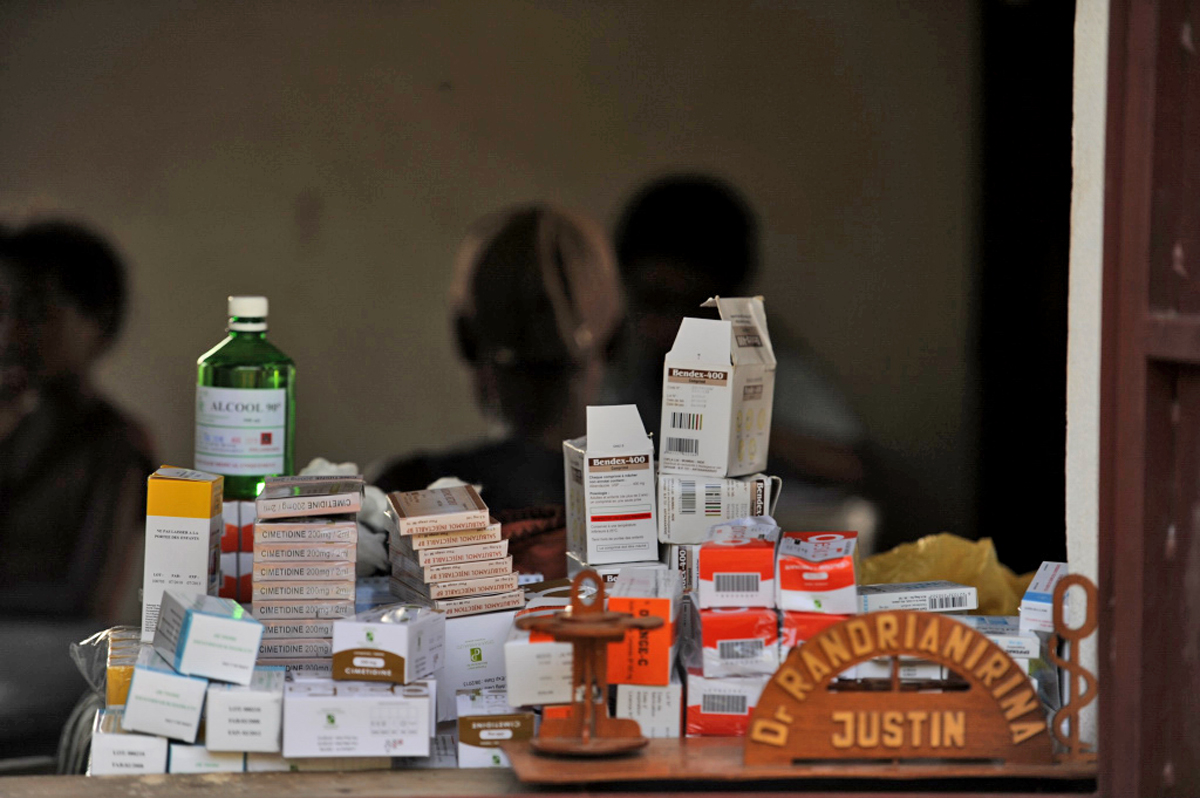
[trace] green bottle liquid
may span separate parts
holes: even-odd
[[[268,306],[265,296],[229,296],[228,301],[228,337],[199,358],[197,362],[195,468],[224,476],[224,500],[253,500],[260,491],[265,477],[294,474],[295,388],[295,363],[266,339]]]

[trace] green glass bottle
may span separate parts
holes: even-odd
[[[197,363],[195,468],[225,476],[225,500],[253,500],[261,489],[265,476],[294,474],[295,388],[295,367],[293,361],[266,339],[268,303],[264,296],[229,296],[227,338],[200,357]]]

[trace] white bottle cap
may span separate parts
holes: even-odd
[[[228,329],[240,331],[263,331],[267,330],[266,318],[268,314],[268,299],[263,296],[228,296],[228,314],[231,319]],[[235,317],[239,321],[232,321]],[[254,318],[256,321],[247,321]]]

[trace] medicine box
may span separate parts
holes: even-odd
[[[713,298],[704,303],[704,307],[717,307],[721,320],[684,318],[664,365],[660,462],[661,474],[692,474],[719,477],[734,477],[762,471],[766,465],[773,402],[776,362],[768,333],[762,297],[746,298]]]
[[[361,509],[364,485],[362,477],[337,477],[325,480],[299,479],[286,477],[276,478],[268,477],[255,503],[255,511],[259,520],[312,516],[332,516],[354,514]]]
[[[165,737],[142,734],[126,731],[122,726],[122,714],[121,710],[99,709],[93,723],[88,774],[93,776],[120,775],[162,774],[167,772],[168,741]]]
[[[222,752],[212,751],[204,745],[171,742],[169,750],[168,773],[175,774],[219,773],[245,772],[245,753],[226,751]]]
[[[587,407],[587,436],[563,442],[567,529],[567,549],[580,560],[593,565],[658,560],[658,545],[655,512],[654,456],[652,444],[634,404]]]
[[[786,532],[780,539],[777,557],[778,602],[780,609],[787,611],[818,612],[837,614],[851,614],[856,611],[857,599],[854,553],[857,541],[857,533],[852,531],[832,532]]]
[[[1057,583],[1068,574],[1067,563],[1047,562],[1042,563],[1022,598],[1019,609],[1020,629],[1028,631],[1053,632],[1053,594]]]
[[[775,609],[757,608],[712,608],[699,611],[699,632],[702,654],[702,672],[705,677],[773,675],[780,665],[779,620]]]
[[[723,607],[772,607],[776,605],[775,582],[775,538],[779,528],[768,524],[733,522],[713,528],[709,533],[709,538],[698,549],[698,574],[696,598],[700,608]]]
[[[1040,657],[1040,641],[1036,634],[1028,630],[1022,630],[1018,616],[994,616],[962,615],[952,616],[955,621],[966,624],[985,636],[1011,657],[1028,659]]]
[[[408,605],[385,605],[337,622],[333,626],[332,651],[332,672],[334,680],[373,681],[404,684],[435,675],[441,670],[445,655],[445,637],[446,619],[443,614],[427,608]]]
[[[968,611],[978,608],[976,587],[942,580],[889,584],[863,585],[858,587],[858,611],[864,613],[885,610],[903,609],[936,612]]]
[[[223,527],[223,477],[194,470],[163,466],[148,478],[143,584],[142,641],[149,642],[153,639],[163,591],[169,589],[195,594],[214,594],[218,593],[220,544]]]
[[[459,690],[492,689],[505,689],[506,681],[504,646],[513,623],[516,609],[447,618],[445,624],[445,660],[437,683],[438,697],[438,721],[456,719],[456,696]],[[523,606],[524,594],[520,591],[515,591]]]
[[[676,572],[661,567],[649,568],[628,567],[622,570],[617,579],[607,591],[609,611],[629,613],[635,617],[657,617],[663,620],[663,625],[656,629],[633,629],[628,631],[622,641],[608,644],[607,660],[608,684],[668,685],[675,662],[678,638],[678,623],[683,597],[681,580]]]
[[[707,678],[697,671],[688,671],[686,689],[687,706],[686,715],[686,736],[745,736],[749,725],[750,715],[767,683],[771,677],[766,675],[742,677],[729,677]]]
[[[664,686],[620,684],[611,688],[615,693],[615,717],[638,721],[643,736],[650,738],[681,738],[684,707],[683,684],[677,671],[673,669],[670,682]]]
[[[179,674],[151,647],[142,650],[135,665],[123,718],[123,726],[126,730],[162,736],[191,743],[195,741],[204,705],[208,683],[206,679]]]
[[[661,474],[658,481],[659,501],[657,511],[659,541],[664,543],[677,544],[699,544],[705,541],[709,528],[721,522],[750,516],[770,516],[778,500],[782,479],[761,474],[740,478],[722,478],[691,475]]]
[[[781,649],[781,659],[786,659],[792,649],[815,637],[827,628],[848,619],[852,615],[807,612],[785,611],[781,613],[781,629],[780,633]]]
[[[262,625],[235,601],[214,596],[194,595],[167,589],[162,596],[161,611],[153,642],[154,647],[179,673],[239,684],[249,684],[263,631]]]
[[[209,751],[279,752],[281,744],[282,700],[287,671],[281,667],[257,667],[254,671],[251,681],[245,686],[215,683],[208,686],[205,712],[206,720],[205,742]]]
[[[572,579],[580,572],[587,569],[593,569],[606,586],[611,585],[617,578],[623,569],[632,567],[666,569],[666,564],[659,562],[642,561],[599,564],[590,564],[568,550],[567,555],[567,571],[568,579]]]
[[[514,621],[504,645],[507,695],[514,706],[528,706],[571,703],[572,698],[572,677],[573,649],[570,643],[556,641],[550,634],[519,629]],[[570,606],[569,598],[533,598],[517,613],[516,617],[552,615]]]
[[[427,684],[383,685],[367,682],[339,682],[329,678],[287,683],[284,694],[283,754],[285,758],[312,757],[428,756],[432,734],[430,702],[434,699]]]
[[[534,713],[527,711],[520,711],[509,705],[509,698],[504,690],[472,690],[458,692],[456,696],[458,747],[457,763],[459,768],[510,767],[508,757],[500,747],[502,743],[513,741],[525,741],[533,738],[535,723]]]
[[[403,491],[393,491],[388,497],[395,523],[395,531],[401,537],[417,534],[444,533],[485,529],[491,522],[488,507],[470,484],[429,490]]]

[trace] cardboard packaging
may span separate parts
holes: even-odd
[[[848,619],[851,615],[786,611],[781,613],[781,629],[780,633],[781,649],[781,658],[786,659],[792,649],[811,639],[827,628]]]
[[[518,629],[514,622],[504,644],[507,696],[514,706],[533,706],[570,703],[572,699],[573,650],[570,643],[556,641],[548,634]],[[515,618],[531,615],[551,615],[569,606],[569,598],[536,598],[530,600],[525,607],[517,612]]]
[[[900,681],[941,681],[947,678],[947,669],[937,663],[925,661],[909,661],[901,660],[898,664]],[[840,675],[839,678],[871,679],[884,680],[891,678],[892,664],[889,657],[879,660],[871,660],[860,663]]]
[[[567,550],[591,565],[656,560],[658,555],[653,456],[653,447],[634,404],[587,407],[587,437],[563,442],[567,525]]]
[[[389,546],[403,552],[420,552],[502,542],[502,524],[494,519],[490,519],[484,528],[428,533],[417,533],[402,537],[394,527],[389,535]],[[394,518],[395,514],[393,510],[390,515]],[[507,542],[504,547],[507,554]]]
[[[510,767],[509,759],[499,746],[504,742],[530,740],[534,735],[535,719],[533,712],[522,712],[510,706],[506,692],[502,690],[458,691],[456,698],[458,737],[458,768]]]
[[[171,742],[169,750],[168,774],[222,773],[245,772],[245,754],[241,752],[215,752],[200,744],[190,744]]]
[[[261,662],[273,659],[302,658],[329,658],[332,654],[332,641],[328,638],[289,638],[287,639],[264,640],[259,648],[257,661]]]
[[[291,580],[274,582],[255,581],[252,586],[251,598],[254,602],[288,600],[340,600],[353,602],[355,595],[355,583],[353,578],[333,581],[316,580],[306,581]]]
[[[445,615],[427,608],[409,605],[389,605],[366,612],[338,622],[334,625],[332,644],[332,672],[334,680],[372,681],[404,684],[436,675],[441,669],[445,655]]]
[[[284,563],[260,563],[252,569],[255,582],[285,582],[296,581],[349,582],[353,584],[355,580],[355,562],[321,562]]]
[[[669,685],[676,658],[678,638],[678,623],[683,597],[681,582],[676,572],[663,568],[630,568],[623,569],[608,591],[608,610],[618,612],[625,612],[638,617],[658,617],[663,619],[664,625],[654,630],[629,630],[622,641],[609,644],[607,654],[608,684]]]
[[[320,562],[356,562],[357,543],[348,543],[300,544],[255,544],[252,560],[256,563],[298,563],[319,561]]]
[[[254,501],[238,501],[239,548],[240,552],[252,552],[254,543],[253,532],[257,519],[257,515]]]
[[[786,532],[780,539],[777,557],[778,601],[780,609],[787,611],[820,612],[835,614],[854,614],[857,604],[856,577],[853,556],[857,541],[857,533],[852,531],[834,532]]]
[[[296,638],[303,639],[332,639],[334,620],[330,619],[298,619],[296,620],[265,620],[261,621],[263,628],[263,642],[271,640]]]
[[[766,676],[707,678],[697,671],[688,671],[687,686],[686,736],[745,736],[748,729],[750,716],[770,677]]]
[[[759,474],[742,478],[719,478],[690,475],[661,474],[658,481],[658,535],[661,542],[673,544],[699,544],[704,542],[710,527],[725,521],[746,517],[771,515],[777,503],[782,484],[782,479]]]
[[[702,652],[702,672],[705,677],[712,678],[729,676],[772,675],[780,665],[779,620],[775,610],[762,608],[715,608],[700,610],[699,615],[699,627]]]
[[[336,516],[332,517],[313,517],[305,519],[268,520],[254,522],[252,529],[252,539],[254,544],[302,544],[342,542],[347,543],[357,543],[357,525],[354,520]]]
[[[1031,631],[1020,629],[1020,619],[1016,616],[982,616],[962,615],[953,617],[956,621],[966,624],[985,636],[1015,660],[1019,658],[1030,659],[1040,657],[1040,639]]]
[[[301,600],[257,601],[252,604],[251,611],[254,617],[260,620],[338,619],[352,616],[355,608],[353,600]]]
[[[396,532],[401,536],[486,529],[491,521],[487,506],[472,486],[464,485],[446,488],[402,492],[396,491],[388,495],[389,503],[395,516]]]
[[[332,668],[331,659],[327,657],[320,658],[284,658],[259,660],[258,667],[282,667],[294,680],[332,679]]]
[[[122,726],[122,711],[101,708],[96,714],[93,725],[88,776],[162,774],[167,772],[168,741],[165,737],[140,734],[127,731]]]
[[[228,553],[222,552],[219,556],[219,566],[220,576],[218,596],[236,601],[239,597],[240,576],[238,568],[239,563],[237,551]]]
[[[492,689],[506,689],[504,645],[512,626],[515,609],[456,617],[447,617],[445,625],[445,659],[438,681],[438,720],[456,720],[456,696],[459,690]],[[516,591],[523,605],[524,597],[521,591]]]
[[[779,530],[769,519],[742,519],[712,528],[706,541],[700,547],[698,553],[698,587],[696,598],[701,609],[717,607],[774,607],[776,603],[775,575],[776,571],[775,558],[776,540]]]
[[[680,575],[685,594],[691,594],[697,592],[699,583],[698,564],[698,557],[701,544],[672,544],[667,547],[666,562],[667,566],[677,571]]]
[[[392,555],[393,565],[396,557],[403,557],[410,562],[415,561],[416,565],[423,569],[442,568],[454,565],[466,565],[481,562],[488,562],[508,558],[511,566],[511,559],[508,555],[508,540],[501,540],[492,542],[443,548],[437,548],[414,551],[410,555],[403,553]]]
[[[223,477],[194,470],[163,466],[148,477],[141,639],[146,642],[153,640],[163,590],[172,589],[193,594],[216,594],[218,590],[220,542],[223,526]]]
[[[285,478],[267,478],[263,488],[255,502],[255,511],[259,520],[313,516],[325,516],[344,515],[356,513],[361,509],[363,492],[363,481],[361,477],[339,477],[319,481],[306,478],[302,481]]]
[[[407,597],[430,599],[454,599],[489,594],[510,592],[518,589],[518,575],[513,572],[497,576],[428,583],[417,582],[414,578],[406,578],[393,570],[393,593]]]
[[[1036,573],[1021,601],[1019,609],[1020,627],[1021,631],[1044,632],[1053,632],[1053,595],[1056,584],[1068,573],[1067,563],[1043,562]],[[1063,602],[1069,605],[1069,591]]]
[[[683,685],[677,670],[672,670],[670,683],[664,686],[618,684],[611,689],[615,691],[615,717],[635,720],[639,723],[643,736],[650,738],[678,738],[682,736],[682,722],[684,711]]]
[[[905,609],[938,612],[964,611],[978,609],[976,588],[943,580],[920,582],[858,586],[858,612],[865,613],[883,610]]]
[[[281,667],[260,667],[255,670],[249,686],[210,683],[207,693],[205,715],[206,719],[205,744],[209,751],[279,752],[281,744],[282,700],[287,671]]]
[[[589,564],[568,550],[567,555],[567,567],[568,579],[572,579],[581,571],[589,568],[596,571],[601,580],[608,586],[615,582],[621,571],[626,568],[650,568],[666,570],[667,566],[663,563],[646,561],[624,562],[601,564]]]
[[[154,648],[178,673],[240,684],[249,684],[262,634],[262,626],[235,601],[208,595],[196,595],[169,590],[162,594],[160,614],[153,641]]]
[[[358,682],[339,682],[321,679],[286,684],[284,694],[283,754],[285,758],[306,757],[428,756],[430,747],[430,702],[434,700],[427,684],[417,683],[400,686]]]
[[[225,501],[222,506],[222,532],[220,548],[222,554],[240,551],[239,503],[235,501]]]
[[[208,686],[207,679],[179,674],[151,647],[142,650],[135,665],[123,718],[123,726],[126,730],[167,737],[191,743],[195,742]]]
[[[253,580],[253,568],[254,564],[253,553],[249,551],[236,553],[238,576],[237,600],[249,602]]]
[[[692,474],[719,477],[734,477],[762,471],[766,466],[773,401],[776,362],[767,329],[762,298],[716,298],[706,301],[704,307],[717,307],[721,320],[683,318],[673,346],[665,358],[661,430],[660,468],[661,474]]]
[[[510,555],[500,558],[470,561],[450,564],[422,566],[414,560],[392,557],[393,572],[399,570],[410,580],[415,580],[425,583],[434,583],[506,576],[513,574],[513,562]]]

